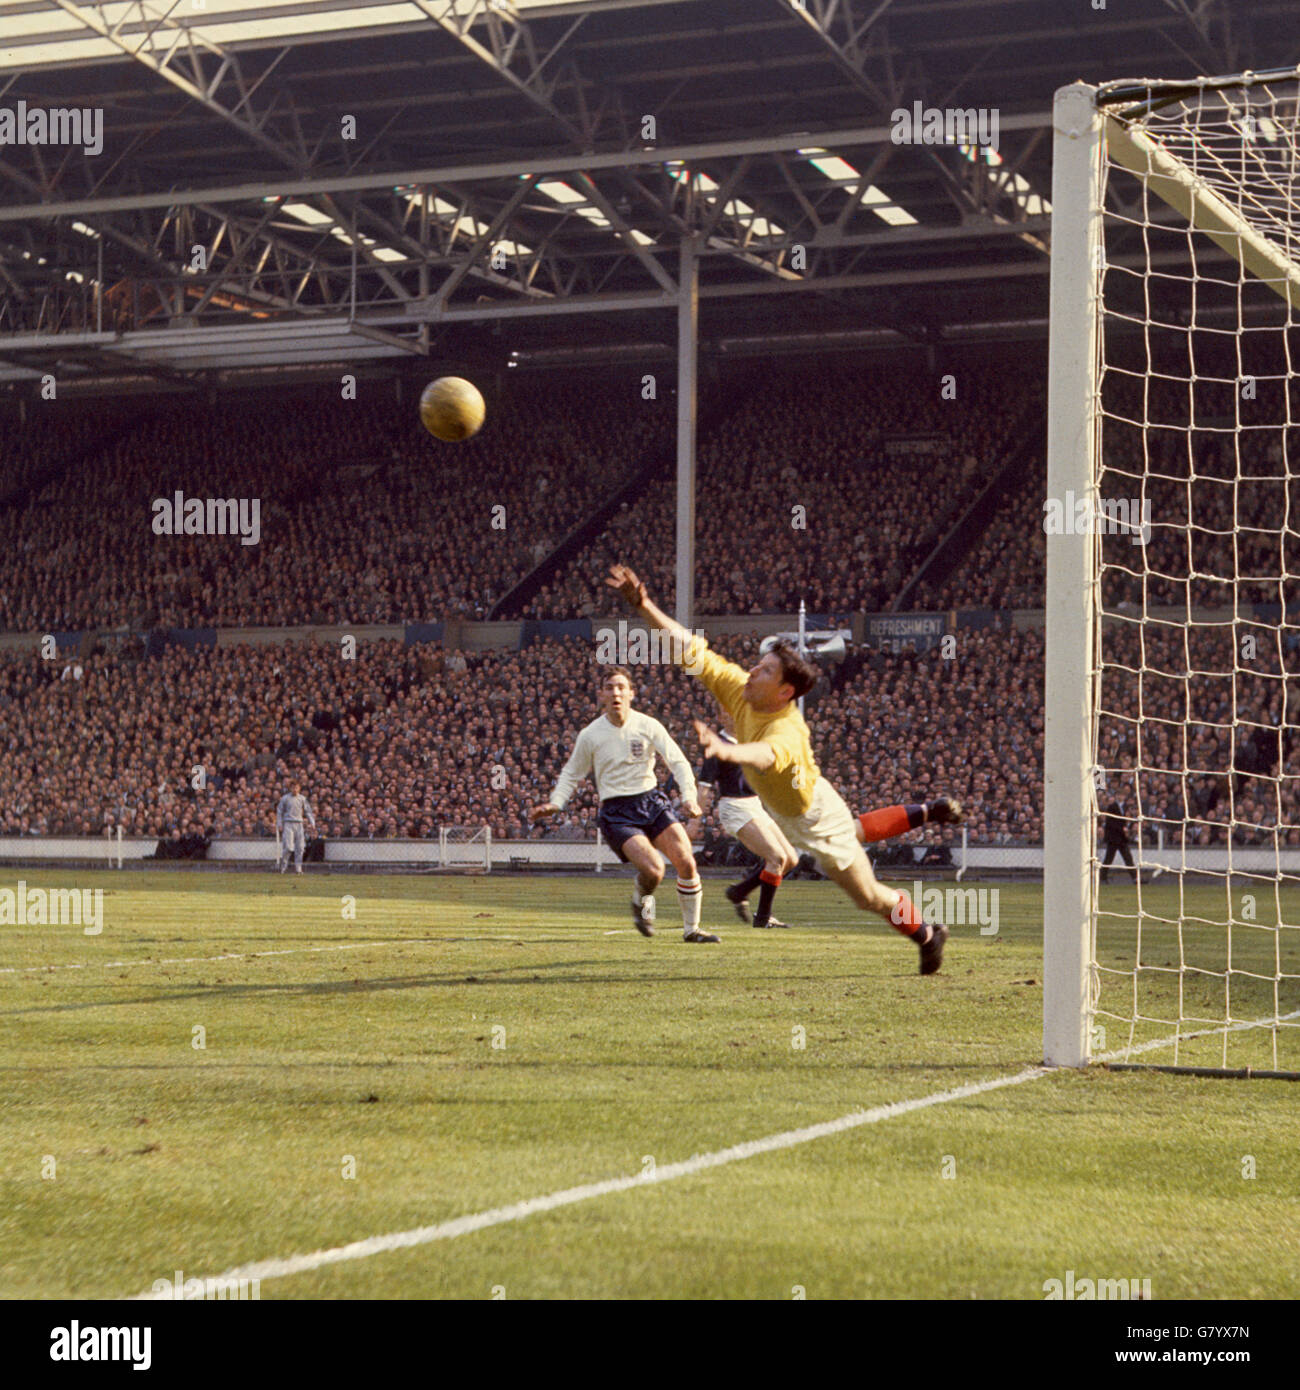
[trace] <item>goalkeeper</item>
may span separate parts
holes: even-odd
[[[783,928],[788,925],[772,913],[773,897],[783,878],[796,868],[799,856],[744,779],[740,764],[705,758],[698,780],[698,788],[715,792],[717,817],[724,831],[756,856],[759,862],[746,876],[723,891],[741,921],[751,922],[748,899],[756,889],[760,899],[750,925],[756,928]],[[903,835],[926,824],[960,824],[965,816],[959,801],[943,796],[933,801],[878,808],[855,817],[855,834],[860,843],[873,843]],[[737,743],[731,714],[723,708],[721,740],[731,744]]]
[[[741,766],[748,783],[792,846],[812,853],[825,874],[838,884],[856,906],[883,918],[918,947],[920,974],[931,975],[940,969],[949,932],[945,924],[927,922],[906,892],[879,883],[860,843],[862,828],[833,787],[822,777],[813,757],[809,732],[795,701],[813,687],[819,673],[788,644],[778,643],[748,671],[710,651],[702,638],[692,636],[651,601],[645,586],[631,569],[616,563],[605,581],[651,625],[671,635],[676,661],[697,676],[732,717],[739,743],[728,743],[698,720],[694,726],[705,756]]]

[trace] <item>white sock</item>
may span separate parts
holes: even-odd
[[[698,876],[690,880],[678,880],[676,886],[683,917],[684,935],[688,935],[699,929],[702,899],[702,886]]]

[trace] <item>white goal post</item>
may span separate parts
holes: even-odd
[[[1300,1070],[1300,812],[1300,477],[1300,68],[1178,82],[1144,81],[1062,87],[1054,101],[1047,502],[1066,523],[1048,529],[1044,824],[1044,1058],[1049,1065],[1084,1067],[1097,1052],[1198,1071]],[[1120,889],[1101,890],[1100,818],[1131,831],[1136,868]]]

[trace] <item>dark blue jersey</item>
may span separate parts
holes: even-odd
[[[697,782],[713,786],[718,797],[748,797],[756,795],[745,779],[740,764],[722,761],[715,757],[708,757],[701,766]],[[734,745],[738,741],[724,730],[720,735],[723,741]]]

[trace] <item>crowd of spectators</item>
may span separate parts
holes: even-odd
[[[90,409],[85,401],[29,403],[27,419],[7,433],[0,503],[0,631],[391,623],[484,617],[643,461],[658,456],[665,466],[581,551],[510,606],[509,615],[543,619],[600,616],[614,610],[588,577],[616,557],[634,565],[668,604],[674,602],[675,485],[670,464],[677,422],[671,393],[647,401],[636,373],[508,380],[479,437],[458,446],[436,445],[419,426],[413,400],[393,383],[362,382],[357,400],[325,387],[206,400],[188,396]],[[978,365],[941,375],[870,371],[848,358],[771,370],[711,388],[738,394],[729,416],[699,434],[696,511],[696,611],[706,615],[808,610],[833,615],[885,609],[1030,428],[1036,389],[1007,390],[1005,369]],[[1261,398],[1242,402],[1231,381],[1196,379],[1193,400],[1183,380],[1107,374],[1102,498],[1141,503],[1151,523],[1143,546],[1125,531],[1104,538],[1103,598],[1108,607],[1292,602],[1280,579],[1297,570],[1295,554],[1279,551],[1278,519],[1300,511],[1300,430],[1277,425],[1276,381],[1260,380]],[[1044,464],[1006,484],[998,508],[950,573],[922,583],[907,601],[910,609],[1041,608],[1045,600]],[[258,543],[231,536],[157,534],[155,502],[182,497],[258,499]]]
[[[1245,643],[1250,633],[1221,622],[1164,628],[1122,623],[1107,635],[1108,660],[1099,693],[1099,763],[1109,780],[1107,792],[1124,791],[1129,807],[1149,822],[1148,836],[1189,846],[1232,843],[1242,846],[1297,845],[1300,837],[1300,687],[1287,653],[1275,642]]]
[[[0,419],[0,436],[4,439],[3,473],[0,477],[0,505],[23,496],[90,457],[131,418],[129,408],[117,402],[55,401],[24,402],[21,409],[12,403]]]
[[[125,833],[170,839],[271,835],[276,801],[290,782],[301,780],[325,837],[430,838],[444,825],[490,825],[497,839],[591,838],[598,810],[593,783],[585,782],[558,820],[535,828],[526,810],[547,798],[578,730],[597,715],[598,666],[586,642],[549,639],[518,649],[446,654],[435,644],[361,643],[352,661],[336,645],[305,642],[87,655],[73,662],[7,654],[0,660],[0,774],[10,791],[0,812],[0,834],[88,834],[122,826]],[[1041,631],[961,629],[954,646],[922,653],[854,650],[809,699],[808,715],[819,765],[855,810],[953,793],[967,803],[972,842],[995,844],[1042,840],[1043,648]],[[1117,782],[1139,795],[1141,814],[1196,844],[1234,842],[1265,843],[1278,827],[1285,844],[1300,845],[1300,749],[1292,739],[1298,691],[1287,692],[1276,661],[1245,672],[1211,631],[1191,647],[1189,680],[1177,673],[1177,639],[1148,653],[1142,676],[1114,672],[1103,685],[1102,760]],[[637,705],[660,719],[696,763],[691,719],[717,720],[711,699],[701,685],[669,665],[637,668]],[[718,649],[747,664],[757,656],[757,639],[719,639]],[[953,840],[956,831],[931,829],[923,838]]]
[[[238,407],[186,398],[155,403],[95,459],[0,510],[0,629],[9,631],[403,622],[462,616],[480,618],[604,497],[631,460],[672,433],[671,409],[628,409],[637,384],[633,378],[575,385],[520,384],[477,438],[455,446],[437,444],[420,428],[414,401],[396,402],[392,383],[364,385],[356,401],[322,389],[286,401],[244,398]],[[169,535],[155,531],[155,500],[171,502],[178,491],[185,498],[257,498],[260,536],[254,545],[237,536]],[[34,410],[29,432],[63,437],[52,403],[47,414]]]
[[[969,834],[980,843],[1039,842],[1042,836],[1043,707],[1043,641],[1041,631],[1003,631],[990,629],[960,631],[948,657],[940,645],[927,652],[872,652],[860,655],[815,708],[816,745],[824,766],[852,808],[927,800],[943,794],[958,795],[970,812]]]
[[[101,416],[82,409],[33,417],[9,442],[0,518],[0,629],[31,631],[355,624],[485,617],[640,461],[673,451],[674,402],[644,400],[637,376],[516,383],[479,438],[452,448],[429,440],[392,384],[367,386],[355,402],[323,390],[232,408],[187,398]],[[351,661],[335,646],[303,641],[169,649],[149,657],[140,641],[91,647],[75,660],[0,654],[0,834],[133,834],[176,841],[273,833],[275,802],[290,780],[301,779],[327,837],[432,837],[441,825],[488,824],[499,839],[590,837],[598,809],[590,782],[546,830],[529,824],[526,808],[546,798],[579,728],[595,716],[598,673],[589,644],[556,640],[473,653],[365,640]],[[1102,540],[1107,672],[1102,686],[1101,759],[1133,813],[1187,844],[1300,844],[1300,690],[1294,686],[1300,627],[1262,634],[1247,655],[1241,628],[1136,626],[1131,620],[1153,605],[1300,603],[1294,524],[1279,532],[1278,519],[1300,515],[1297,432],[1248,421],[1188,430],[1180,383],[1125,384],[1109,394],[1104,497],[1140,493],[1151,509],[1146,545],[1123,533]],[[833,615],[884,608],[1008,455],[1026,404],[992,368],[957,374],[948,400],[937,377],[899,381],[846,360],[774,373],[698,446],[696,611],[706,614],[808,610]],[[808,703],[821,768],[855,809],[952,793],[968,804],[972,839],[993,844],[1042,839],[1043,645],[1040,631],[960,628],[955,651],[852,653]],[[638,494],[545,586],[515,606],[520,617],[602,617],[622,610],[593,578],[614,558],[635,566],[667,608],[673,606],[674,486],[669,475]],[[1008,487],[991,521],[946,579],[920,587],[909,609],[1043,607],[1045,468]],[[260,538],[156,534],[154,502],[183,496],[258,498]],[[673,668],[638,669],[639,700],[689,749],[690,719],[714,717],[706,692]],[[1197,420],[1224,420],[1237,406],[1229,389],[1198,388]],[[752,661],[758,639],[726,639],[722,650]]]
[[[1046,479],[1044,466],[1031,483],[1017,484],[1008,489],[988,526],[981,532],[956,568],[943,581],[921,580],[908,607],[920,611],[949,611],[962,608],[1029,609],[1044,607],[1046,538],[1043,525]]]
[[[286,762],[339,734],[372,712],[389,707],[418,670],[419,649],[405,649],[397,642],[363,643],[354,661],[340,660],[340,648],[303,643],[186,650],[176,645],[151,658],[138,647],[114,655],[100,651],[64,661],[7,653],[0,660],[0,778],[7,791],[0,810],[0,834],[98,834],[111,825],[134,835],[185,837],[213,832],[232,835],[269,833]]]
[[[604,609],[587,581],[593,567],[617,555],[641,567],[667,601],[672,602],[675,486],[670,465],[677,423],[672,395],[646,401],[634,374],[516,381],[477,438],[456,446],[438,445],[420,429],[412,399],[396,400],[394,383],[362,383],[355,401],[327,388],[228,399],[166,398],[141,405],[125,432],[104,429],[105,445],[54,477],[39,465],[94,441],[85,411],[61,416],[57,401],[33,408],[15,449],[15,500],[0,509],[0,631],[410,622],[484,617],[626,478],[633,466],[659,456],[665,469],[592,543],[511,610],[518,617],[574,618]],[[749,393],[721,426],[700,432],[697,500],[697,608],[705,614],[795,609],[839,613],[885,607],[960,508],[985,484],[1025,403],[1002,389],[997,373],[984,367],[955,373],[946,399],[940,376],[903,382],[848,361],[774,372],[735,387]],[[259,535],[254,545],[237,535],[159,534],[157,502],[187,499],[257,499]]]
[[[771,373],[724,425],[701,437],[697,452],[695,606],[703,614],[745,614],[794,610],[802,598],[810,612],[830,615],[885,609],[928,552],[999,467],[1025,405],[1024,398],[1007,392],[1001,373],[978,367],[954,375],[948,398],[940,375],[901,380],[889,374],[868,374],[852,360]],[[675,483],[667,470],[660,484],[649,488],[576,558],[558,580],[545,586],[519,611],[527,617],[591,617],[614,611],[608,601],[592,591],[586,577],[616,558],[632,565],[667,603],[675,599]]]
[[[1284,520],[1300,513],[1300,427],[1295,426],[1297,403],[1279,399],[1279,382],[1260,380],[1254,395],[1243,400],[1240,380],[1133,376],[1112,372],[1106,378],[1101,435],[1104,467],[1097,492],[1116,517],[1102,528],[1102,599],[1108,611],[1274,604],[1292,605],[1300,595],[1285,579],[1300,570],[1293,524],[1288,532]],[[910,607],[943,610],[965,607],[1008,609],[1045,607],[1045,461],[1006,489],[992,520],[943,580],[923,580]],[[1141,520],[1140,542],[1130,527]]]

